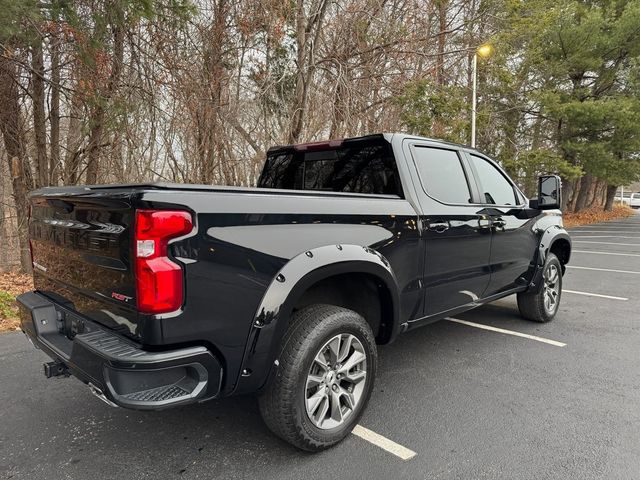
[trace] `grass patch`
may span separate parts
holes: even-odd
[[[19,329],[18,307],[15,300],[16,296],[27,291],[33,290],[32,276],[13,272],[0,274],[0,332],[10,331],[14,331]]]
[[[18,309],[15,300],[15,296],[5,291],[0,290],[0,331],[9,330],[15,330],[18,326]]]
[[[567,213],[563,214],[563,222],[566,227],[574,227],[629,217],[634,215],[635,211],[631,208],[627,206],[616,205],[611,211],[607,212],[600,208],[587,209],[577,213]]]

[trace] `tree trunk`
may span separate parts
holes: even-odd
[[[329,2],[328,0],[319,0],[317,5],[310,5],[310,16],[306,18],[304,8],[305,0],[298,0],[296,10],[296,25],[297,69],[294,99],[291,111],[291,117],[288,138],[288,143],[297,143],[300,139],[307,110],[309,88],[315,71],[315,50],[317,46],[324,18]]]
[[[24,272],[30,272],[32,268],[28,235],[28,205],[27,193],[32,187],[31,173],[26,155],[24,132],[21,126],[18,81],[16,68],[15,64],[4,56],[0,56],[0,114],[0,129],[4,142],[9,169],[11,176],[13,193],[17,216],[21,265]]]
[[[438,88],[444,84],[444,57],[446,38],[447,14],[448,0],[438,0],[437,4],[439,28],[437,38],[437,52],[435,74],[435,83]]]
[[[586,203],[586,208],[591,208],[598,207],[597,200],[597,192],[600,185],[600,180],[596,178],[591,183],[589,190],[588,197]]]
[[[64,167],[65,167],[64,178],[65,185],[75,185],[78,181],[80,161],[80,154],[79,150],[81,138],[81,127],[80,118],[82,114],[82,99],[79,91],[75,90],[72,95],[67,133],[65,151],[66,149]],[[80,87],[76,83],[76,89]]]
[[[304,0],[298,0],[296,19],[297,68],[296,82],[294,96],[294,100],[288,139],[288,143],[298,143],[302,129],[308,93],[308,75],[310,67],[307,62],[306,54],[307,46],[307,38],[308,34],[306,26],[306,20],[304,14]]]
[[[60,83],[61,77],[60,72],[61,68],[60,63],[60,47],[58,31],[52,36],[51,45],[51,96],[50,103],[50,142],[49,185],[57,185],[59,181],[60,161]]]
[[[602,180],[598,180],[597,188],[595,192],[594,201],[595,205],[600,208],[604,208],[606,201],[606,191],[607,185],[606,181]]]
[[[606,190],[606,200],[604,208],[605,211],[611,211],[613,208],[614,200],[616,192],[618,187],[614,185],[607,185]]]
[[[31,77],[33,109],[34,129],[36,148],[36,183],[37,187],[43,187],[49,185],[49,171],[46,138],[46,122],[45,103],[44,80],[44,70],[43,51],[41,41],[38,39],[31,49],[32,57],[32,68]]]
[[[446,40],[447,14],[448,0],[438,0],[437,4],[438,14],[438,20],[437,51],[435,71],[435,82],[438,95],[442,94],[442,87],[444,84],[444,60]],[[432,130],[435,138],[442,138],[444,132],[442,115],[439,114],[434,116],[432,123]]]
[[[9,244],[9,226],[6,218],[5,210],[9,210],[8,205],[5,201],[6,197],[5,192],[10,188],[7,182],[10,175],[5,175],[6,168],[4,164],[0,164],[0,245],[3,245],[0,249],[0,272],[8,271],[10,262],[9,256],[10,248],[8,248]],[[5,156],[4,152],[0,152],[0,162],[5,163]]]
[[[587,202],[593,181],[593,177],[587,174],[583,176],[580,180],[579,185],[579,189],[574,209],[574,212],[579,212],[585,209],[587,205]]]
[[[570,209],[571,201],[574,194],[575,184],[575,180],[562,180],[562,200],[561,211],[569,211]]]
[[[95,184],[98,180],[98,163],[105,124],[106,110],[112,97],[117,89],[123,65],[125,31],[122,25],[124,19],[116,19],[112,27],[112,31],[114,42],[113,60],[111,66],[111,71],[105,91],[102,94],[97,107],[94,110],[91,120],[92,126],[90,130],[87,158],[87,167],[86,180],[87,184]]]

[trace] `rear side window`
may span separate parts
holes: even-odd
[[[372,194],[389,194],[403,196],[396,163],[390,146],[385,140],[371,142],[360,142],[356,145],[316,151],[294,151],[269,155],[258,184],[261,188],[272,188],[302,190],[315,190]]]
[[[472,165],[475,167],[481,186],[481,194],[483,203],[499,205],[517,205],[519,202],[516,196],[514,187],[496,167],[485,159],[472,154],[470,157]]]
[[[462,204],[471,203],[471,195],[467,179],[457,152],[453,150],[417,146],[414,150],[415,162],[423,188],[428,195],[437,200],[445,203]]]

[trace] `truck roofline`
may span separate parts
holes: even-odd
[[[303,150],[307,147],[312,146],[316,147],[326,145],[327,148],[337,148],[343,145],[352,143],[368,141],[382,138],[391,143],[392,139],[397,138],[403,139],[408,138],[427,141],[444,145],[451,146],[458,148],[463,148],[472,151],[477,150],[467,145],[457,143],[444,140],[405,133],[397,132],[383,132],[355,137],[347,137],[339,139],[332,139],[324,141],[319,141],[280,145],[272,146],[267,150],[267,154],[298,150]]]

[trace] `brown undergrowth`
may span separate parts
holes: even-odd
[[[629,217],[634,215],[635,211],[631,208],[627,206],[616,205],[611,211],[605,211],[601,208],[593,208],[584,210],[578,213],[566,213],[563,215],[563,219],[565,227],[574,227]]]

